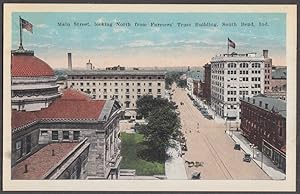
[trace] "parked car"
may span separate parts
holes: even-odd
[[[240,144],[235,144],[234,149],[236,150],[240,150],[241,149]]]
[[[201,178],[200,177],[201,173],[199,172],[196,172],[192,173],[192,175],[191,179],[193,180],[197,180]]]
[[[249,154],[245,154],[243,160],[245,162],[250,162],[251,160],[251,155]]]
[[[213,118],[212,115],[205,115],[205,119],[206,118],[210,120],[214,119]]]

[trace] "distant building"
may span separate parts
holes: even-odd
[[[202,98],[203,89],[203,85],[199,85],[201,84],[199,83],[203,84],[203,72],[201,71],[189,71],[186,73],[187,81],[187,88],[190,93],[196,95],[198,97],[200,97],[200,92]]]
[[[34,56],[34,52],[32,51],[21,49],[12,51],[11,72],[12,84],[11,88],[12,96],[12,109],[17,110],[33,111],[40,110],[49,106],[55,99],[61,95],[58,91],[58,87],[59,87],[56,83],[57,79],[52,68],[45,62],[38,58]]]
[[[203,97],[206,101],[206,103],[210,105],[211,103],[211,64],[208,64],[208,63],[204,65],[204,84],[203,93]]]
[[[285,67],[274,67],[272,71],[271,89],[272,90],[265,94],[272,97],[274,97],[279,98],[285,100],[286,100],[287,82],[287,68]]]
[[[258,95],[251,98],[241,98],[241,123],[240,127],[244,135],[251,143],[257,145],[259,150],[260,150],[274,162],[277,166],[285,171],[286,165],[286,106],[286,102],[280,99],[273,98],[262,95]]]
[[[218,56],[213,57],[211,60],[211,105],[216,114],[224,118],[230,119],[232,120],[239,119],[240,109],[240,105],[239,98],[244,96],[247,97],[251,97],[258,94],[263,93],[265,89],[264,85],[265,77],[265,59],[263,56],[259,56],[255,53],[251,53],[243,54],[231,53],[233,54],[225,54]]]
[[[121,67],[120,65],[112,67],[107,67],[106,70],[117,70],[122,71],[120,70],[125,70],[125,67]],[[136,68],[133,70],[138,70],[138,68]]]
[[[165,71],[147,70],[125,70],[121,67],[117,67],[117,69],[85,71],[78,70],[68,71],[67,74],[67,87],[72,88],[87,93],[95,99],[103,99],[101,100],[114,99],[119,101],[122,108],[125,112],[125,117],[129,119],[130,118],[136,118],[136,100],[145,95],[151,95],[155,98],[165,98]]]

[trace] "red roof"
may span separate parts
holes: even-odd
[[[31,112],[17,111],[13,110],[12,113],[12,129],[14,129],[23,126],[23,125],[31,123],[35,121],[37,121],[40,119],[36,116],[35,112]]]
[[[39,111],[30,112],[12,111],[12,129],[23,126],[32,122],[37,121],[41,119],[83,119],[96,120],[99,118],[103,108],[106,101],[104,100],[93,100],[88,97],[83,93],[72,89],[69,89],[64,92],[62,97],[57,99],[47,108],[43,109]]]
[[[78,145],[78,141],[77,143],[56,143],[50,144],[46,146],[41,149],[12,168],[12,179],[20,179],[29,180],[40,179],[55,165],[61,160],[69,153]],[[24,173],[26,163],[27,165],[28,172]],[[54,150],[54,156],[52,156],[52,150]]]
[[[26,55],[13,55],[12,58],[11,71],[12,77],[29,77],[48,76],[54,76],[54,72],[52,68],[45,62],[38,58],[34,56]]]

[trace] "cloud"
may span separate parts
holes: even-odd
[[[121,27],[115,27],[114,29],[113,27],[113,32],[116,33],[122,32],[126,32],[129,30],[127,28]]]
[[[152,46],[156,45],[151,41],[147,40],[137,40],[132,42],[126,45],[129,47],[143,47],[148,46]]]
[[[160,32],[160,28],[158,27],[153,27],[152,29],[151,27],[151,32]]]
[[[47,43],[42,44],[34,43],[30,43],[26,44],[26,47],[39,48],[52,48],[55,46],[53,44]]]
[[[102,17],[98,19],[95,21],[101,23],[105,21],[106,20]]]
[[[49,26],[45,24],[35,24],[34,27],[39,28],[47,28]]]

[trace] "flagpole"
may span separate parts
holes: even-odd
[[[19,19],[20,31],[20,44],[19,49],[23,49],[22,42],[22,25],[21,18],[19,15]]]
[[[229,57],[229,38],[228,36],[227,45],[227,53]]]

